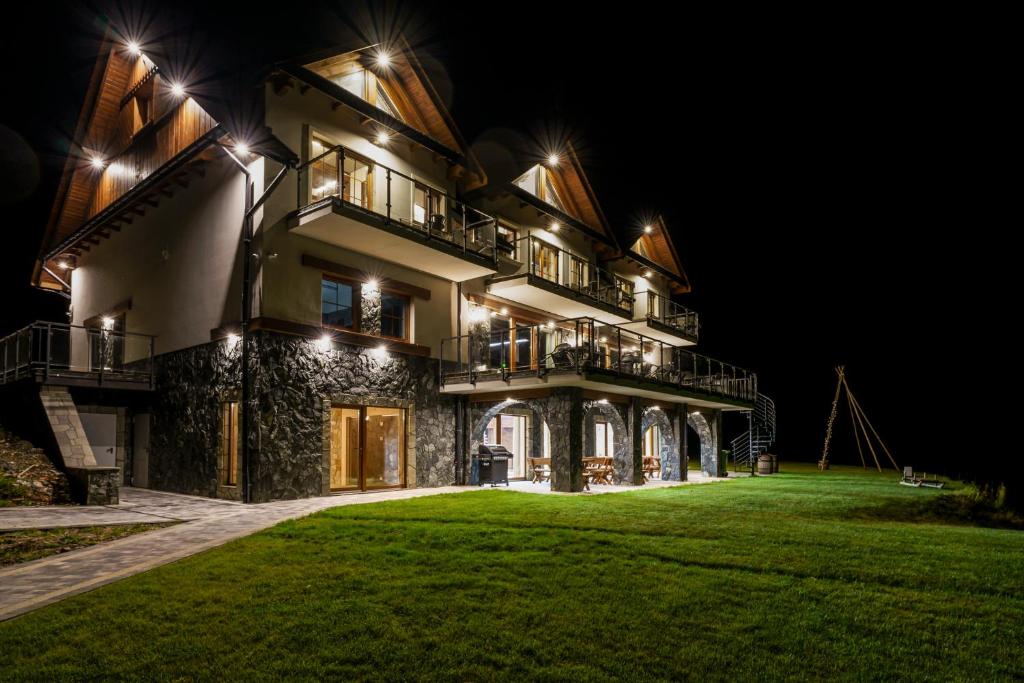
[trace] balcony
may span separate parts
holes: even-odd
[[[148,390],[152,388],[154,336],[145,335],[56,323],[38,321],[3,338],[0,342],[2,361],[0,384],[5,384],[28,378],[41,383],[74,386],[85,386]]]
[[[757,396],[757,379],[754,373],[627,329],[622,326],[603,323],[591,318],[578,318],[540,325],[525,326],[442,340],[440,381],[443,392],[465,394],[512,391],[543,386],[575,386],[615,393],[724,409],[748,409]]]
[[[597,266],[584,258],[534,237],[524,237],[516,240],[514,252],[521,266],[514,274],[493,278],[488,285],[488,292],[506,299],[548,312],[563,318],[592,317],[619,324],[632,322],[634,305],[632,284]]]
[[[679,346],[688,346],[697,344],[699,332],[699,322],[697,313],[652,291],[638,293],[635,312],[638,319],[622,325],[625,329],[645,335],[657,340]]]
[[[506,261],[512,246],[496,237],[497,220],[446,193],[404,174],[357,155],[338,145],[298,167],[298,210],[289,216],[289,227],[292,232],[388,262],[392,262],[458,282],[496,273]]]

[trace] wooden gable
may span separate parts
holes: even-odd
[[[679,278],[688,285],[688,279],[683,269],[681,261],[675,248],[663,217],[659,216],[650,224],[650,232],[645,231],[633,244],[629,250],[635,254],[639,255]]]

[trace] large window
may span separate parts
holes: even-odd
[[[413,222],[419,225],[427,225],[429,220],[430,227],[441,230],[445,230],[443,198],[440,192],[433,188],[417,183],[414,191],[413,214]]]
[[[310,139],[310,159],[319,159],[310,164],[309,171],[309,178],[311,197],[312,201],[317,201],[338,193],[338,155],[334,153],[323,155],[333,146],[325,140],[315,135]]]
[[[343,192],[342,198],[346,201],[366,209],[373,209],[372,196],[373,163],[366,159],[355,155],[346,150],[344,159]]]
[[[220,460],[219,464],[220,476],[220,483],[225,486],[236,486],[238,477],[238,444],[239,438],[238,415],[239,402],[233,401],[221,403]]]
[[[623,308],[629,309],[632,305],[634,301],[634,283],[621,277],[615,276],[616,286],[618,294],[617,299],[617,305]]]
[[[322,278],[322,325],[351,329],[354,327],[355,315],[353,297],[353,285],[328,278]]]
[[[662,443],[660,429],[659,425],[651,425],[644,434],[643,443],[643,456],[661,458],[661,445]]]
[[[595,456],[600,457],[612,457],[614,454],[614,445],[613,447],[614,433],[613,428],[611,424],[599,418],[595,423]]]
[[[558,249],[540,240],[534,239],[534,251],[534,273],[537,275],[553,282],[558,282]]]
[[[383,336],[403,339],[407,338],[407,317],[408,299],[401,295],[382,292],[381,297],[381,332]]]

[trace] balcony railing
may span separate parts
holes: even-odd
[[[590,318],[577,318],[557,322],[504,329],[443,339],[441,345],[441,385],[499,380],[504,381],[532,376],[540,378],[553,373],[568,372],[612,375],[644,380],[693,392],[753,402],[757,394],[757,375],[744,369]]]
[[[653,291],[648,291],[640,293],[641,310],[649,321],[657,321],[697,340],[699,332],[699,322],[697,313]]]
[[[585,258],[535,237],[527,236],[516,240],[513,258],[523,264],[518,274],[530,274],[569,289],[594,301],[621,309],[624,314],[632,317],[634,298],[631,282],[618,278],[611,272],[592,263]]]
[[[44,380],[59,378],[72,378],[101,384],[112,380],[152,384],[154,336],[58,323],[37,321],[7,336],[0,340],[1,384],[32,376]]]
[[[510,256],[513,245],[497,236],[497,220],[449,194],[403,173],[374,162],[339,145],[332,148],[299,166],[297,176],[297,206],[302,207],[314,205],[329,199],[339,200],[346,207],[373,214],[390,224],[399,225],[427,238],[443,240],[464,252],[495,261],[501,255]]]

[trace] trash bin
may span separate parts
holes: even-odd
[[[758,456],[758,464],[757,471],[758,475],[768,475],[773,473],[772,456],[768,454],[762,454]]]

